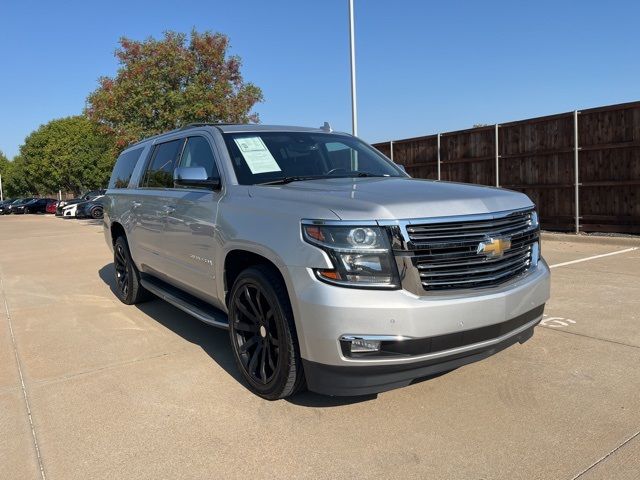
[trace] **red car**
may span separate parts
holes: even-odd
[[[50,199],[47,203],[45,208],[45,212],[48,214],[54,214],[56,213],[57,201],[53,199]]]

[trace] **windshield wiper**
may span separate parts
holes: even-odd
[[[305,176],[289,176],[274,180],[255,184],[258,185],[276,185],[287,184],[292,182],[312,180],[323,179],[349,178],[360,177],[385,177],[388,175],[375,174],[367,172],[359,172],[353,171],[346,175],[327,175]]]
[[[321,178],[328,178],[325,176],[289,176],[279,179],[255,184],[257,185],[272,185],[287,184],[293,182],[300,181],[313,180]]]

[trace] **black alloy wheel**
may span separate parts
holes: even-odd
[[[98,207],[94,207],[91,211],[90,214],[93,219],[99,219],[103,217],[103,212],[102,208]]]
[[[135,265],[132,260],[126,239],[122,236],[119,236],[114,243],[115,290],[118,297],[122,302],[129,305],[143,302],[149,298],[149,292],[143,288],[140,282],[140,275]]]
[[[114,263],[116,274],[116,285],[120,293],[125,297],[128,295],[129,283],[129,270],[126,256],[123,245],[116,242],[114,256]]]
[[[292,395],[304,385],[304,379],[291,307],[286,289],[280,277],[268,266],[260,265],[243,271],[237,278],[230,297],[229,306],[230,335],[236,363],[253,392],[262,397],[271,400],[282,398]]]

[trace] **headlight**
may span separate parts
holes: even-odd
[[[388,235],[384,229],[377,226],[351,226],[315,224],[310,221],[302,225],[303,237],[307,242],[325,250],[331,259],[335,269],[316,269],[315,272],[319,279],[337,285],[365,288],[399,288],[397,269],[391,251]]]

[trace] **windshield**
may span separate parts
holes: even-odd
[[[379,177],[402,177],[407,176],[401,170],[376,150],[354,137],[344,135],[301,132],[253,132],[249,133],[224,133],[225,140],[239,184],[245,185],[274,183],[321,178],[372,176]]]

